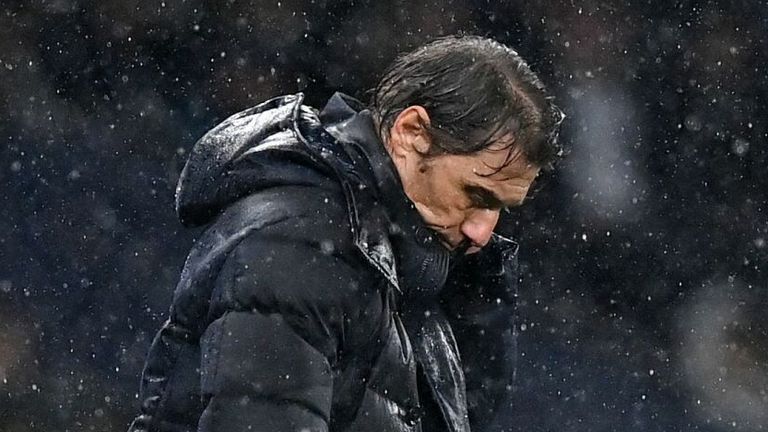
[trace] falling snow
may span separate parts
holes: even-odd
[[[768,201],[768,79],[765,66],[766,2],[658,2],[654,3],[435,1],[402,3],[372,2],[145,2],[60,0],[3,4],[0,16],[0,116],[2,199],[0,249],[0,431],[124,430],[138,409],[137,388],[145,354],[155,331],[162,324],[184,258],[198,233],[182,229],[173,211],[175,185],[190,148],[201,134],[232,113],[279,94],[305,92],[309,105],[318,106],[336,89],[363,98],[394,55],[442,35],[465,32],[490,36],[515,47],[541,76],[568,117],[561,135],[569,154],[554,173],[542,173],[540,189],[526,205],[504,216],[499,230],[520,242],[519,355],[513,406],[504,413],[505,425],[526,425],[526,430],[714,431],[768,431],[768,294]],[[328,256],[336,252],[333,240],[320,245]]]

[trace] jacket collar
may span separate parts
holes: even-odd
[[[372,115],[359,101],[337,92],[329,101],[319,117],[324,128],[345,148],[363,182],[357,189],[353,188],[350,193],[357,202],[373,196],[372,203],[357,206],[360,213],[358,232],[379,233],[368,237],[384,241],[390,258],[395,258],[392,268],[401,294],[401,306],[406,316],[405,322],[417,360],[421,364],[435,400],[440,408],[450,432],[469,431],[464,377],[453,332],[447,319],[439,308],[434,308],[436,296],[445,284],[450,258],[448,251],[441,246],[434,233],[425,226],[417,210],[405,193],[395,167],[376,131]],[[383,209],[386,219],[376,219],[381,216],[375,209]],[[371,245],[358,245],[365,254]],[[389,228],[382,236],[382,223]],[[373,256],[368,259],[379,260],[381,256]],[[395,261],[400,269],[395,272]],[[367,225],[372,220],[376,226]],[[373,193],[357,193],[366,190]],[[434,313],[426,315],[431,308]]]
[[[336,93],[329,101],[320,115],[320,120],[325,128],[344,146],[346,151],[355,162],[355,169],[370,186],[376,207],[382,209],[386,217],[387,236],[394,247],[395,261],[399,269],[398,280],[404,302],[409,306],[435,297],[445,284],[451,255],[440,243],[432,230],[427,228],[415,207],[405,193],[397,171],[377,132],[372,113],[358,101],[341,93]]]
[[[375,129],[375,123],[371,112],[363,106],[361,102],[344,94],[336,92],[330,99],[321,112],[319,117],[325,128],[340,141],[346,144],[348,148],[359,155],[366,163],[359,167],[368,171],[369,177],[373,181],[378,198],[386,208],[391,209],[390,213],[402,214],[409,219],[416,219],[418,215],[415,208],[403,191],[403,187],[392,161]]]
[[[339,146],[340,143],[321,122],[317,112],[302,104],[304,95],[299,92],[293,102],[293,113],[291,117],[292,128],[298,140],[302,143],[310,158],[334,172],[339,181],[346,199],[347,210],[354,243],[368,262],[375,268],[400,292],[400,285],[398,280],[393,248],[386,231],[381,228],[386,217],[369,192],[372,186],[360,172],[362,164],[357,154]]]

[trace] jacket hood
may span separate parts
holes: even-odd
[[[284,186],[304,186],[340,188],[344,194],[354,242],[369,262],[381,271],[389,281],[398,287],[392,249],[385,230],[381,230],[379,206],[372,202],[369,192],[373,183],[369,177],[358,170],[364,165],[357,154],[341,143],[326,129],[342,121],[351,113],[341,109],[345,104],[329,103],[327,124],[322,123],[317,111],[302,104],[303,93],[275,98],[232,116],[205,134],[195,145],[181,174],[176,191],[176,209],[181,222],[186,226],[198,226],[210,223],[224,209],[245,196],[270,188]],[[342,96],[337,93],[331,101],[342,102]]]
[[[225,207],[243,197],[264,188],[286,185],[316,184],[323,177],[319,171],[321,167],[299,146],[295,136],[295,124],[298,117],[316,117],[309,107],[301,105],[303,94],[277,97],[231,116],[208,132],[195,144],[180,177],[176,191],[176,208],[180,221],[187,226],[196,226],[208,223]]]

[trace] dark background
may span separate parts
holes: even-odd
[[[190,147],[204,132],[229,115],[274,95],[304,91],[310,103],[320,107],[336,88],[363,99],[393,57],[441,35],[465,32],[493,37],[518,49],[547,83],[568,116],[561,136],[571,154],[524,209],[509,215],[502,228],[521,240],[524,275],[520,312],[521,358],[515,389],[515,407],[506,414],[509,431],[768,431],[768,316],[766,187],[768,6],[765,2],[429,1],[237,1],[39,0],[25,2],[5,1],[0,8],[0,431],[124,430],[137,409],[139,375],[150,340],[164,319],[178,274],[196,233],[182,229],[172,210],[175,184]]]

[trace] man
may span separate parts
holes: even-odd
[[[182,173],[177,192],[177,211],[185,225],[209,225],[190,253],[175,292],[169,318],[152,344],[142,378],[142,414],[131,424],[131,431],[448,431],[488,430],[508,401],[514,357],[513,311],[515,298],[517,244],[492,233],[503,207],[521,205],[539,170],[558,158],[557,129],[563,116],[546,95],[543,85],[514,50],[480,37],[450,37],[436,41],[398,59],[380,81],[369,108],[338,92],[320,113],[302,104],[302,95],[278,97],[233,116],[206,134],[196,145]]]

